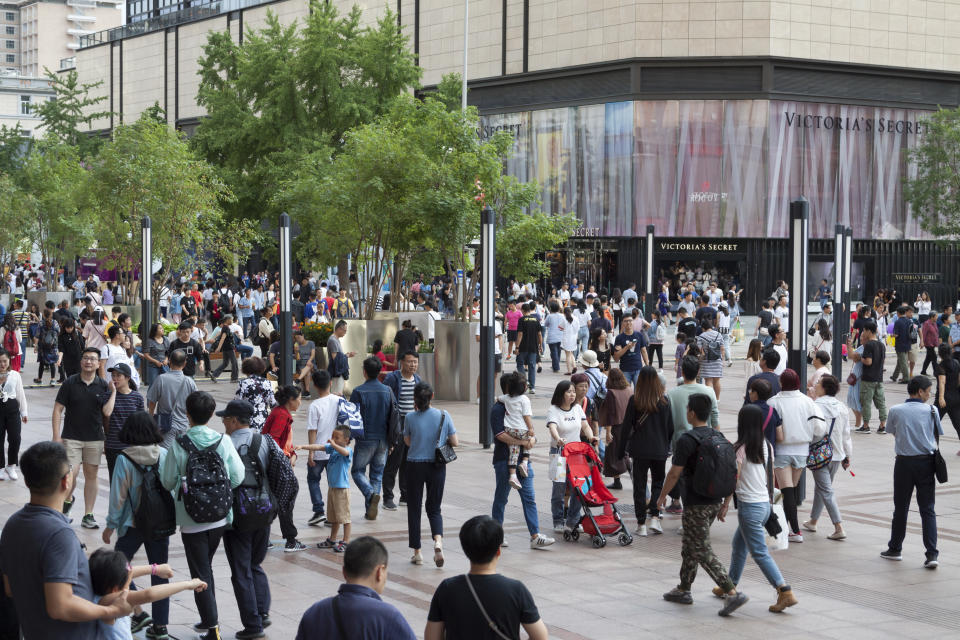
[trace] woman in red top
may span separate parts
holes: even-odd
[[[289,459],[293,467],[297,457],[293,449],[292,436],[293,414],[299,409],[301,402],[301,396],[298,387],[288,385],[278,389],[275,395],[277,404],[268,416],[261,432],[265,436],[270,436]],[[292,518],[293,506],[295,502],[295,496],[288,509],[278,513],[282,535],[286,541],[284,552],[293,552],[305,550],[306,546],[297,539],[298,532]]]

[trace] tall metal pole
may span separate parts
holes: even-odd
[[[481,210],[481,294],[480,343],[480,394],[479,439],[484,448],[489,448],[492,442],[492,434],[490,424],[490,414],[494,403],[495,387],[495,260],[495,217],[493,209],[488,205]]]
[[[790,322],[788,360],[788,366],[798,374],[801,381],[806,381],[807,317],[807,307],[808,227],[808,214],[809,204],[805,198],[801,197],[790,204],[790,241],[789,262],[791,270],[790,284],[792,291],[790,298]]]
[[[833,335],[833,347],[831,355],[832,365],[832,375],[839,380],[843,380],[842,369],[842,352],[844,339],[840,332],[842,328],[842,319],[847,313],[842,294],[845,277],[846,260],[844,256],[845,248],[845,226],[837,224],[835,228],[835,249],[833,295],[833,326],[829,328]]]
[[[144,216],[142,223],[142,258],[140,278],[141,286],[141,299],[142,303],[140,327],[140,337],[143,344],[145,344],[154,318],[152,303],[152,223],[149,216]],[[145,370],[141,373],[145,374],[146,360],[141,358],[142,365]]]
[[[842,324],[839,325],[838,331],[842,331],[839,337],[839,340],[847,341],[851,328],[851,317],[852,309],[851,292],[852,270],[852,227],[846,227],[844,234],[844,279],[842,285],[842,298],[844,311],[843,313]]]
[[[654,292],[653,288],[654,284],[653,269],[654,271],[654,237],[655,225],[647,225],[646,230],[646,248],[644,302],[643,311],[645,317],[649,317],[649,314],[652,309]]]
[[[469,23],[469,0],[464,0],[464,26],[463,49],[463,66],[461,92],[461,109],[466,112],[467,104],[467,89],[468,67],[468,45]]]
[[[292,324],[291,293],[292,266],[291,257],[290,218],[287,213],[281,213],[279,224],[280,270],[280,307],[279,318],[280,340],[280,363],[279,384],[283,386],[291,384],[292,372],[292,355],[293,347]]]

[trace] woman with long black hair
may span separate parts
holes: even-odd
[[[954,427],[960,436],[960,363],[953,356],[950,346],[946,344],[940,344],[938,351],[940,361],[935,370],[937,377],[937,389],[935,401],[941,420],[945,414],[949,414]]]
[[[738,527],[733,538],[733,546],[728,576],[736,586],[742,575],[748,551],[770,584],[778,591],[778,601],[769,607],[770,612],[781,612],[786,608],[797,604],[797,600],[768,551],[765,540],[766,533],[764,526],[770,514],[772,498],[772,488],[769,481],[772,477],[773,449],[763,436],[764,411],[754,405],[744,405],[738,415],[738,437],[735,445],[738,471],[736,488]],[[733,496],[727,496],[718,515],[718,520],[724,522]],[[721,587],[715,587],[713,591],[719,598],[726,595]]]

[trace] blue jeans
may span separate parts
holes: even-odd
[[[548,345],[550,353],[552,370],[556,373],[560,371],[560,365],[561,343],[557,342],[558,343],[549,343]]]
[[[252,346],[243,344],[237,344],[236,348],[240,355],[241,360],[252,356],[254,352],[254,348]]]
[[[167,564],[168,558],[169,538],[153,541],[144,541],[142,537],[136,528],[130,527],[116,542],[115,550],[120,551],[130,562],[142,545],[146,553],[148,562],[152,564]],[[163,599],[152,602],[152,618],[157,625],[167,625],[169,620],[169,599]],[[151,585],[155,586],[168,583],[168,580],[157,576],[151,576]],[[130,589],[135,589],[132,584]]]
[[[628,371],[621,369],[621,371],[626,379],[629,383],[635,386],[636,385],[639,373],[640,370]]]
[[[159,375],[169,370],[165,367],[158,367],[151,363],[147,363],[145,369],[145,380],[146,386],[150,386]]]
[[[528,476],[520,480],[522,487],[518,490],[528,531],[531,536],[536,535],[539,531],[538,514],[535,501],[533,465],[528,465]],[[496,485],[492,510],[492,517],[502,524],[504,519],[504,513],[510,492],[509,473],[506,459],[493,463],[495,473]]]
[[[316,460],[313,466],[307,466],[307,483],[314,514],[321,514],[325,513],[325,509],[323,497],[323,492],[320,483],[322,476],[327,464],[328,460]]]
[[[574,490],[570,488],[568,482],[552,482],[551,505],[551,511],[555,526],[562,523],[571,528],[577,527],[580,518],[581,504]],[[565,495],[568,488],[570,489],[570,494],[569,501],[565,514],[563,505]]]
[[[770,584],[776,588],[786,584],[774,560],[770,555],[766,545],[764,524],[769,516],[771,506],[768,502],[751,503],[739,502],[737,511],[739,526],[733,537],[732,555],[728,574],[730,579],[734,584],[738,584],[742,575],[748,551]]]
[[[366,503],[369,504],[371,497],[380,494],[383,473],[386,462],[388,448],[386,440],[380,439],[364,440],[356,440],[354,460],[352,467],[352,476],[356,485],[364,496]],[[365,474],[369,465],[369,479]]]
[[[580,327],[578,332],[579,348],[579,353],[582,353],[589,348],[589,327]]]
[[[528,379],[530,389],[534,389],[536,376],[537,362],[537,352],[521,352],[516,355],[517,366],[517,370],[522,374],[526,375]]]
[[[243,332],[244,336],[249,336],[255,324],[254,316],[250,316],[241,318]]]

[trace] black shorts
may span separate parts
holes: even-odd
[[[517,340],[518,334],[518,330],[514,329],[515,330],[508,330],[507,332],[507,336],[508,342],[516,342]]]
[[[495,373],[502,373],[502,354],[495,354]]]

